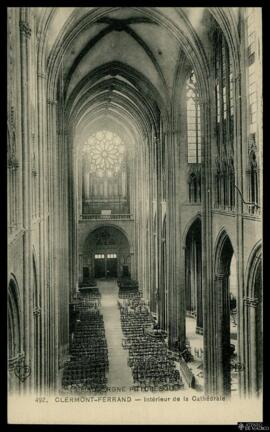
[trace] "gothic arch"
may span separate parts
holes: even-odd
[[[230,260],[225,257],[229,257],[231,251],[234,252],[233,242],[232,241],[225,228],[226,227],[222,227],[220,230],[215,242],[214,249],[214,270],[216,275],[223,274],[224,271],[229,271],[229,269],[228,262]],[[226,249],[229,249],[227,250],[228,254],[226,254]]]
[[[209,11],[215,19],[222,31],[226,39],[229,46],[230,52],[232,53],[234,69],[234,76],[238,76],[240,73],[240,39],[236,21],[232,11],[227,7],[225,12],[224,8],[216,8],[212,7],[214,8],[209,8]]]
[[[263,300],[262,277],[262,244],[260,240],[254,247],[248,260],[246,271],[246,295],[244,298],[245,348],[244,354],[245,358],[245,385],[246,393],[250,396],[260,396],[261,394],[263,383]]]
[[[201,214],[201,213],[199,210],[188,222],[185,227],[184,232],[183,230],[182,241],[183,247],[186,243],[186,241],[187,235],[190,229],[195,221],[198,220],[202,221]]]
[[[83,244],[80,267],[80,278],[87,279],[87,273],[91,278],[98,277],[103,277],[110,274],[114,277],[119,277],[124,269],[128,269],[129,273],[132,273],[131,252],[130,243],[128,238],[123,229],[119,229],[115,225],[103,223],[105,224],[100,224],[88,232]],[[114,267],[110,270],[111,258],[108,254],[116,254]],[[99,258],[97,254],[103,254]]]
[[[107,89],[109,84],[113,89],[124,92],[134,104],[128,103],[129,109],[132,109],[132,114],[135,115],[135,119],[140,119],[140,124],[144,124],[145,120],[140,110],[136,114],[136,110],[133,105],[140,105],[140,109],[147,114],[148,122],[153,123],[157,131],[158,127],[156,118],[155,107],[152,101],[156,102],[164,119],[168,121],[168,114],[159,92],[144,75],[130,66],[118,61],[114,61],[97,67],[81,80],[68,98],[67,105],[67,110],[68,116],[72,115],[73,117],[78,116],[77,112],[79,109],[76,103],[79,99],[80,105],[83,99],[89,100],[89,93],[94,91],[99,92],[102,88]],[[100,81],[101,77],[106,77],[107,73],[123,76],[132,86],[125,82],[119,82],[114,76],[110,80]],[[147,89],[151,96],[144,97],[144,89]],[[97,85],[94,84],[97,79],[99,81]],[[121,96],[117,96],[118,100]],[[94,104],[92,100],[90,104]],[[147,123],[145,128],[147,131]]]
[[[203,324],[203,308],[202,285],[202,224],[199,212],[189,223],[185,235],[185,241],[184,245],[185,249],[185,287],[186,311],[192,316],[196,316],[196,332],[202,334]]]
[[[111,227],[121,232],[127,240],[130,248],[132,246],[131,241],[129,238],[129,236],[125,229],[115,224],[111,223],[107,224],[102,223],[98,223],[88,231],[83,241],[83,245],[87,242],[90,235],[95,231],[100,229],[101,228],[111,228]]]
[[[51,99],[55,99],[56,94],[57,80],[60,64],[58,57],[63,54],[63,46],[65,48],[72,39],[86,26],[107,14],[111,12],[112,8],[99,8],[90,10],[74,27],[74,12],[71,14],[57,38],[50,54],[48,63],[49,73],[48,87]],[[151,13],[151,18],[154,22],[159,24],[171,33],[185,52],[188,58],[194,56],[194,64],[196,57],[197,65],[199,60],[201,70],[207,70],[207,64],[205,58],[203,57],[203,52],[200,48],[199,50],[197,41],[194,41],[194,34],[190,33],[188,38],[184,33],[175,23],[159,10],[155,10],[144,7],[136,7],[135,10],[142,12],[145,16],[149,16]],[[180,14],[182,21],[184,17]],[[115,11],[116,7],[112,9]],[[44,35],[46,38],[46,31]]]
[[[8,291],[8,308],[7,312],[8,324],[8,353],[9,369],[12,371],[16,363],[19,359],[22,353],[22,326],[21,303],[20,294],[18,284],[15,276],[12,273],[9,278]]]
[[[247,297],[255,297],[254,285],[255,283],[256,274],[258,271],[259,266],[262,264],[262,244],[261,240],[256,243],[251,252],[247,263],[246,270],[246,276],[245,280]]]
[[[234,251],[230,238],[226,231],[222,229],[218,237],[215,249],[214,261],[214,270],[215,274],[214,281],[214,291],[213,295],[214,299],[215,319],[213,324],[216,329],[216,337],[215,346],[217,361],[217,392],[225,395],[230,396],[231,392],[231,353],[230,330],[230,307],[229,284],[230,267],[232,258]]]

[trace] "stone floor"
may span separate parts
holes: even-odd
[[[189,340],[192,353],[194,357],[195,350],[203,349],[203,335],[197,334],[196,331],[196,319],[191,317],[186,317],[186,331],[187,339]],[[195,377],[199,384],[203,386],[203,379],[202,366],[203,356],[201,359],[196,356],[193,362],[189,363],[189,367],[190,367]],[[238,374],[232,370],[231,379],[231,385],[232,397],[238,395]],[[233,320],[231,320],[231,343],[235,345],[235,350],[237,354],[237,326]]]
[[[108,380],[107,386],[114,389],[122,387],[126,389],[128,394],[130,387],[134,386],[131,370],[127,364],[128,356],[128,350],[124,350],[122,346],[123,333],[122,332],[120,318],[120,312],[118,306],[118,287],[115,279],[105,280],[107,279],[97,279],[97,286],[101,294],[101,306],[100,310],[103,317],[108,350],[109,365]],[[178,370],[179,370],[179,363],[175,363]],[[165,391],[162,393],[166,394],[169,393]],[[185,384],[185,391],[187,388]],[[179,390],[181,393],[183,390]],[[175,394],[179,392],[174,392]]]
[[[101,294],[101,312],[103,316],[108,349],[109,364],[108,381],[107,386],[114,391],[120,388],[126,389],[129,394],[129,388],[133,386],[133,380],[131,370],[127,363],[128,357],[128,351],[123,349],[122,344],[123,337],[120,319],[120,312],[118,306],[118,287],[115,279],[98,279],[97,284]],[[196,333],[196,319],[187,316],[186,321],[186,331],[187,337],[190,343],[192,353],[194,356],[194,348],[199,349],[203,349],[203,336]],[[195,358],[194,362],[189,363],[189,366],[192,370],[196,378],[199,385],[203,386],[202,362],[203,358]],[[237,378],[233,373],[232,380],[232,394],[237,392]],[[234,327],[232,333],[236,333]],[[187,390],[185,385],[185,392]]]
[[[122,344],[123,335],[122,332],[120,318],[120,312],[117,305],[118,297],[118,288],[116,280],[111,279],[109,280],[97,280],[97,285],[101,294],[101,313],[103,316],[108,349],[109,364],[108,383],[107,382],[108,387],[123,387],[130,388],[133,384],[133,380],[131,370],[127,364],[128,356],[128,351],[123,349]]]

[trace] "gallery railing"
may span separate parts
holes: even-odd
[[[96,214],[81,214],[80,219],[83,220],[133,220],[133,215],[129,214],[112,214],[108,215]]]

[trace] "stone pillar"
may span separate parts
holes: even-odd
[[[186,248],[181,246],[180,251],[179,258],[179,262],[177,278],[178,294],[177,298],[178,308],[177,320],[178,334],[178,338],[180,345],[180,350],[185,349],[186,343],[186,304],[185,269],[185,262]],[[180,244],[180,238],[179,241]]]
[[[258,299],[254,298],[249,298],[244,298],[244,307],[246,311],[247,321],[248,350],[247,354],[248,356],[246,360],[247,375],[248,381],[247,385],[248,389],[249,396],[255,396],[257,392],[257,366],[258,368],[257,361],[257,349],[256,324],[256,310],[258,303]]]
[[[197,319],[196,328],[196,332],[199,334],[203,334],[203,312],[202,285],[202,275],[201,254],[201,243],[200,245],[198,241],[196,242],[197,256],[197,307],[197,314],[196,321]]]
[[[48,252],[48,240],[47,236],[48,228],[47,229],[48,223],[47,214],[48,210],[47,179],[47,162],[46,143],[45,139],[46,133],[46,75],[43,71],[39,70],[37,74],[37,98],[38,102],[37,106],[38,112],[38,137],[40,160],[40,212],[42,216],[40,243],[40,278],[41,284],[40,288],[41,292],[41,363],[41,391],[44,394],[47,389],[47,354],[48,350],[47,345],[46,330],[48,326],[47,307],[47,277],[48,277],[46,269]]]
[[[167,179],[167,201],[168,205],[167,216],[167,227],[166,231],[167,241],[167,293],[167,319],[168,323],[167,326],[169,334],[168,335],[169,348],[174,348],[177,338],[177,302],[175,301],[177,297],[175,268],[176,264],[176,229],[175,210],[177,199],[175,192],[175,149],[172,130],[166,134],[166,144],[167,152],[172,156],[165,158],[165,168]]]
[[[84,190],[83,185],[82,166],[82,158],[79,153],[78,155],[78,151],[77,149],[76,155],[76,159],[78,167],[78,191],[78,199],[79,201],[78,206],[78,210],[79,212],[78,217],[80,218],[83,213],[83,208]],[[90,174],[89,173],[89,183],[91,178]]]
[[[151,265],[151,282],[150,303],[150,311],[156,313],[156,300],[157,302],[156,295],[156,287],[157,277],[156,272],[157,268],[156,261],[157,263],[156,250],[157,235],[155,231],[152,235],[152,239],[151,258],[152,256]]]
[[[214,187],[212,175],[213,169],[213,155],[216,151],[216,135],[215,128],[211,126],[216,123],[216,111],[211,107],[215,107],[214,62],[212,58],[209,80],[210,85],[209,90],[209,94],[204,95],[205,100],[201,102],[201,126],[202,130],[201,143],[202,150],[201,171],[201,200],[202,222],[202,286],[203,308],[203,336],[204,356],[203,360],[204,370],[204,386],[206,395],[215,393],[215,385],[216,375],[214,362],[215,330],[215,319],[214,296],[215,298],[213,275],[214,271],[213,266],[212,221],[212,217],[213,193]]]
[[[217,369],[217,385],[216,389],[218,394],[223,394],[228,397],[230,394],[231,381],[230,362],[230,316],[229,301],[228,282],[229,274],[220,274],[215,277],[216,307],[217,312],[216,317],[216,331],[217,345],[214,353],[214,362],[217,366],[216,371]]]
[[[85,165],[84,163],[83,172],[83,180],[84,188],[83,186],[84,194],[84,200],[89,200],[89,173],[88,173]]]
[[[22,315],[23,323],[24,346],[25,356],[25,364],[32,366],[33,359],[32,340],[33,329],[32,310],[32,302],[31,259],[32,254],[31,239],[31,211],[32,207],[31,198],[31,165],[30,161],[31,149],[31,143],[30,132],[31,128],[30,117],[29,94],[29,74],[30,44],[29,40],[31,36],[31,30],[29,22],[29,8],[21,8],[20,21],[20,50],[21,82],[21,134],[23,185],[23,217],[24,239],[24,278],[23,283],[24,291],[22,296],[24,300]],[[34,377],[32,376],[24,382],[24,391],[27,393],[33,389]]]

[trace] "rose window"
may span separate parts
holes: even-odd
[[[83,147],[83,155],[88,162],[89,172],[98,176],[99,177],[103,177],[105,176],[110,177],[114,176],[118,174],[122,165],[125,148],[124,144],[119,136],[109,131],[102,130],[89,137]]]

